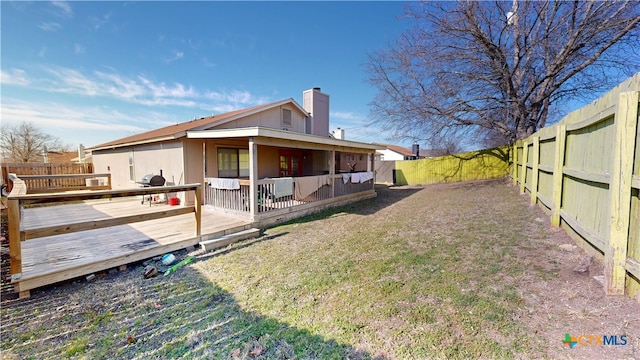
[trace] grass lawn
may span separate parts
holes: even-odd
[[[535,242],[549,236],[549,226],[536,220],[536,215],[514,188],[497,181],[412,188],[380,188],[379,197],[267,229],[263,237],[234,244],[216,252],[198,254],[197,262],[167,277],[142,279],[141,265],[123,273],[109,275],[90,283],[81,282],[34,292],[31,299],[2,304],[1,350],[4,358],[125,358],[129,359],[178,358],[358,359],[375,358],[406,359],[441,358],[543,358],[550,339],[531,335],[528,324],[519,320],[525,297],[521,287],[524,281],[542,281],[555,278],[561,265],[547,262],[538,265],[522,254],[522,250],[551,246]]]

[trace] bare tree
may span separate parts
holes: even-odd
[[[415,3],[407,9],[407,15],[415,21],[415,26],[389,48],[371,55],[367,64],[369,80],[379,91],[371,105],[374,117],[397,136],[428,141],[435,139],[465,139],[476,143],[503,144],[528,136],[549,122],[559,119],[554,114],[562,103],[580,96],[587,98],[612,86],[638,70],[640,63],[639,48],[640,1],[514,1],[510,2],[459,1],[455,2]]]
[[[65,151],[70,147],[64,144],[57,138],[51,135],[45,133],[31,123],[22,123],[18,125],[13,125],[2,124],[0,127],[0,151],[2,155],[2,161],[11,162],[20,162],[24,163],[31,162],[40,162],[43,158],[43,153],[48,150],[55,151]]]

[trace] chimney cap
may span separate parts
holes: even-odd
[[[313,87],[313,90],[320,91],[321,91],[321,88],[319,87]]]

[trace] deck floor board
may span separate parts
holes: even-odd
[[[61,277],[86,275],[100,268],[106,269],[115,264],[121,265],[132,259],[137,259],[141,256],[162,254],[167,249],[175,249],[197,244],[200,239],[195,236],[195,215],[191,213],[170,217],[110,227],[32,239],[22,242],[22,276],[19,281],[21,291],[45,284],[61,281]],[[144,214],[171,209],[167,204],[141,204],[139,198],[127,198],[108,201],[29,208],[23,209],[22,224],[24,230],[86,221],[106,219],[119,216]],[[201,236],[203,239],[220,234],[249,228],[252,224],[248,220],[203,209],[202,214]]]

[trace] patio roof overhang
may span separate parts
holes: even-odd
[[[293,147],[301,147],[322,150],[331,150],[361,152],[369,153],[385,149],[385,147],[379,145],[338,139],[276,129],[263,127],[249,127],[245,128],[224,129],[216,130],[201,130],[187,131],[187,138],[194,139],[218,139],[241,138],[254,138],[254,143],[261,145]]]

